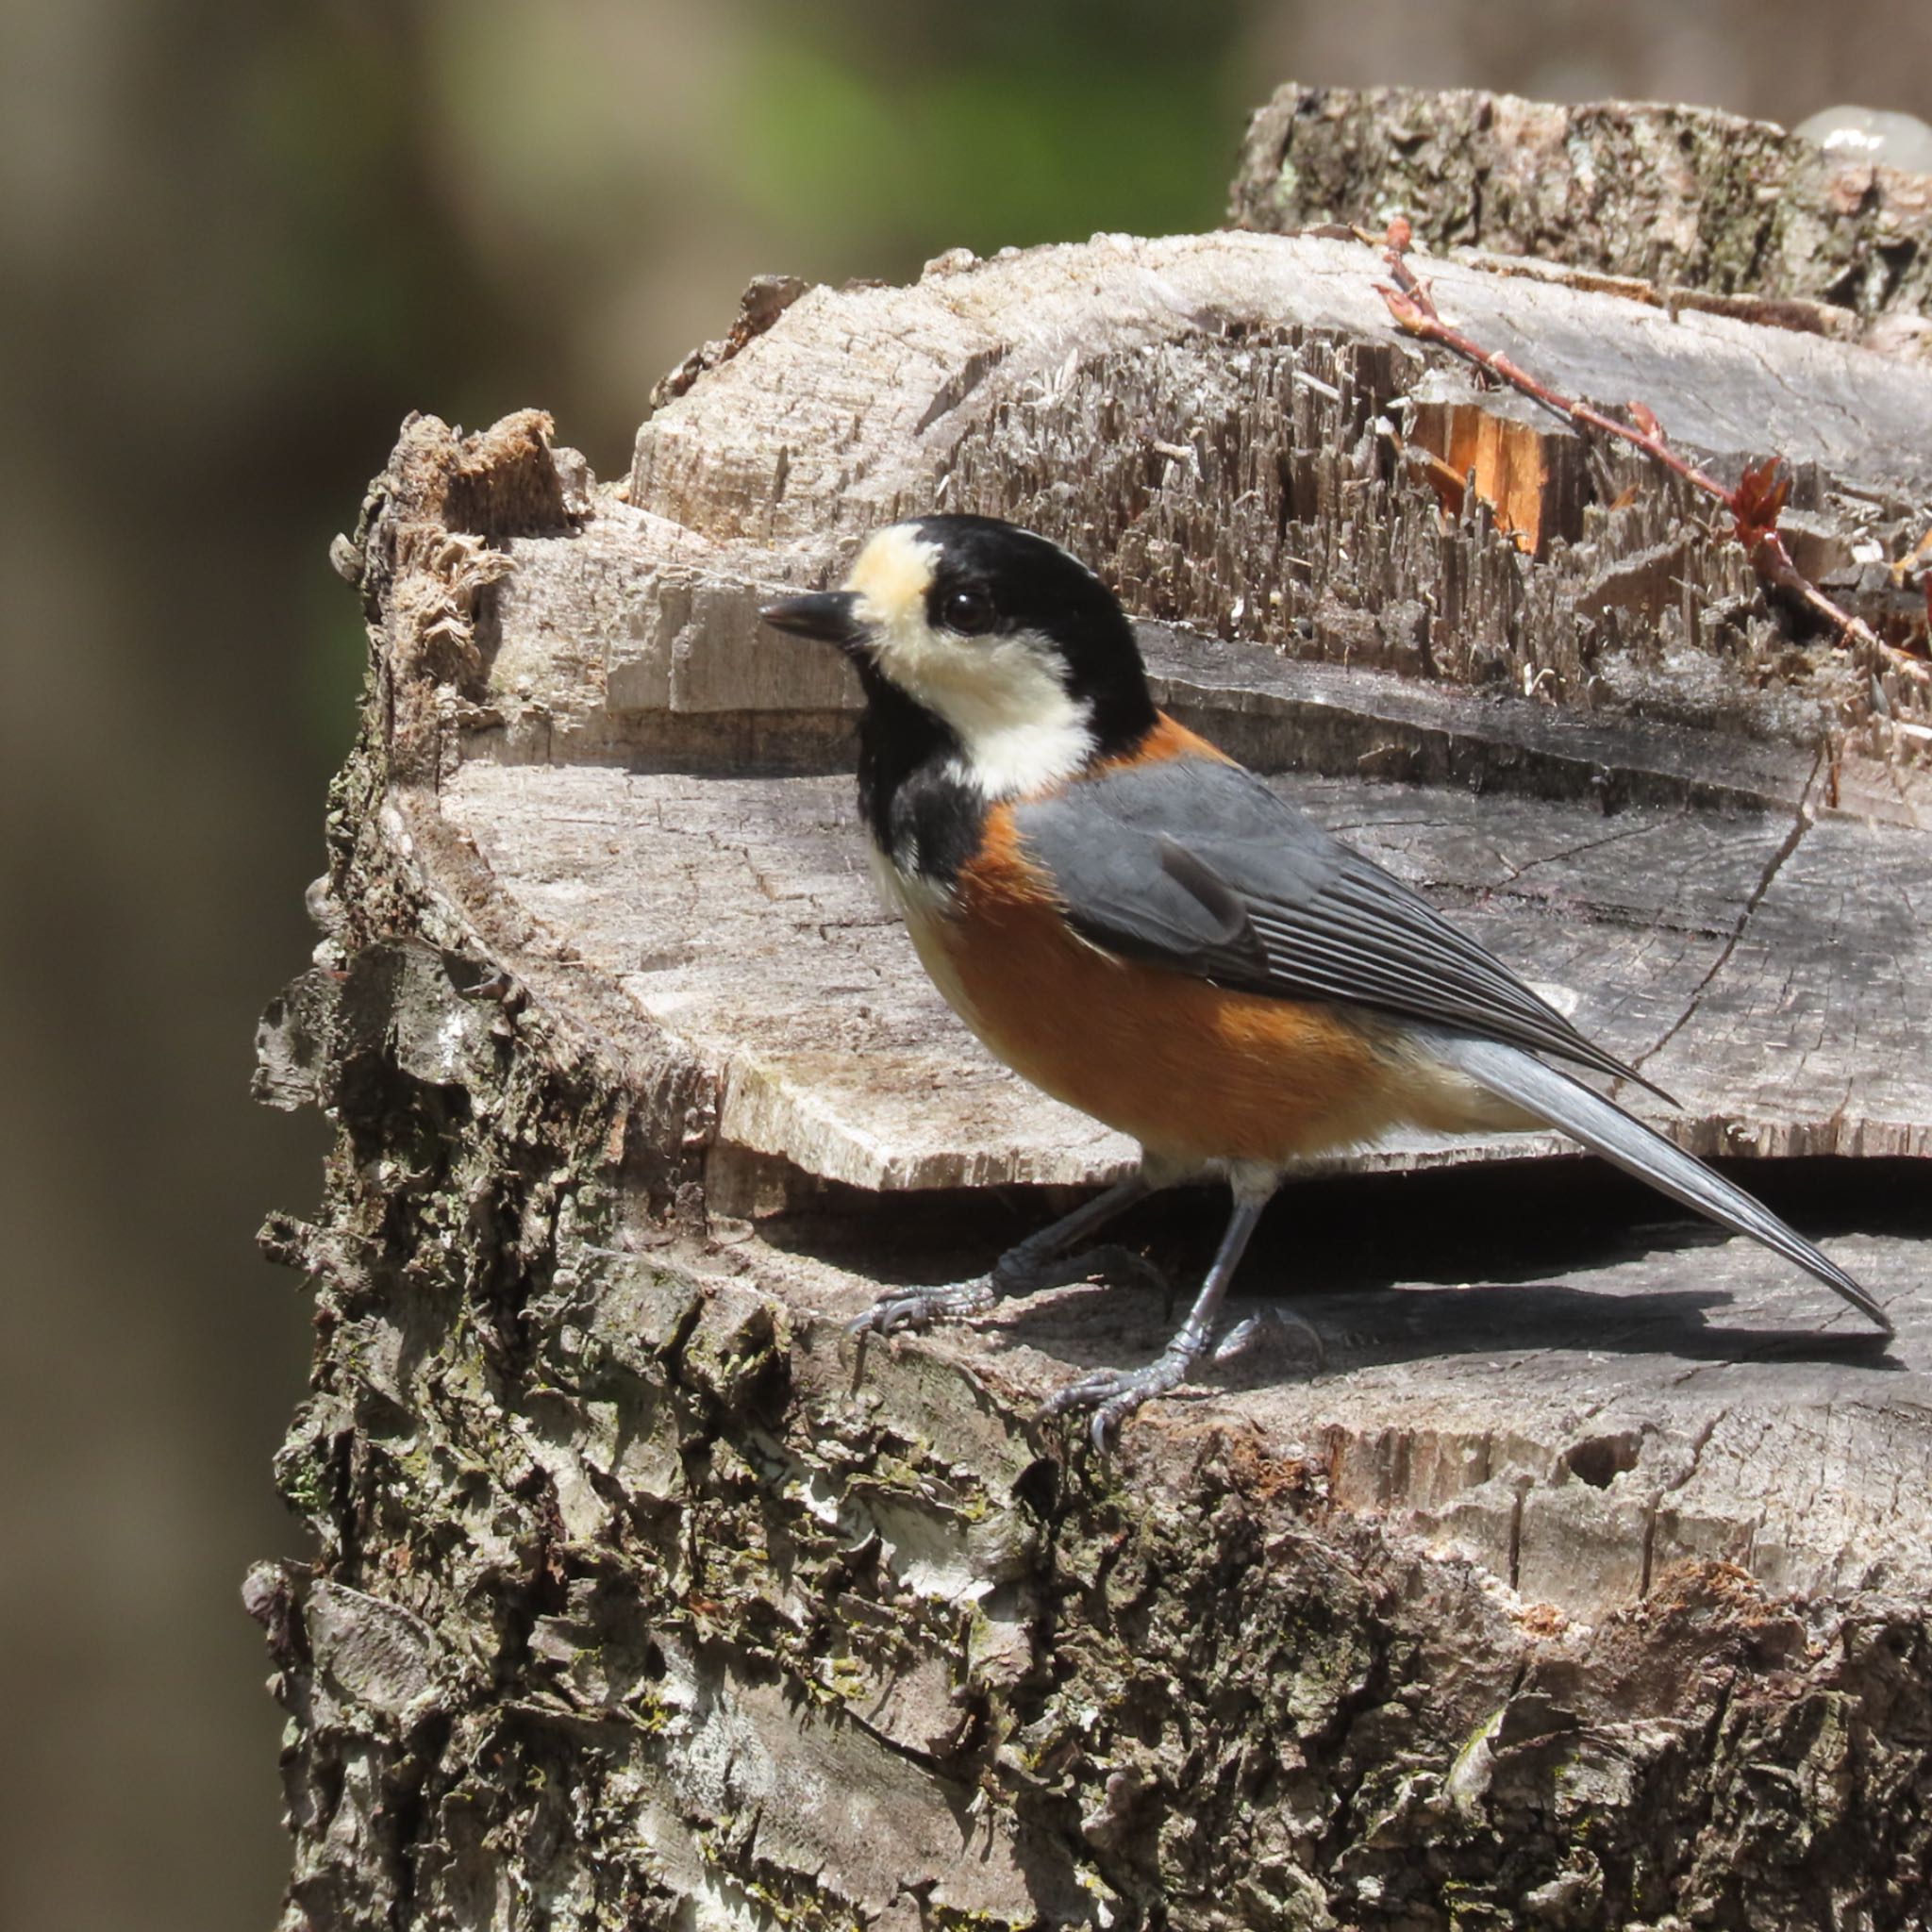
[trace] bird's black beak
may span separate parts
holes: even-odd
[[[804,638],[833,643],[848,649],[861,641],[865,632],[856,614],[857,596],[843,591],[808,594],[787,599],[766,607],[759,612],[763,624]]]

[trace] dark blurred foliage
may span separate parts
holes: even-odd
[[[1218,219],[1238,125],[1224,67],[1240,17],[1227,0],[1190,8],[1077,0],[1057,11],[1010,3],[917,15],[906,31],[889,0],[849,8],[829,31],[769,33],[747,66],[741,127],[728,156],[728,180],[763,222],[815,238],[849,272],[911,274],[938,236],[984,253],[1108,227],[1152,232],[1194,230]]]
[[[652,381],[697,340],[722,332],[754,273],[903,277],[941,249],[1208,225],[1217,218],[1244,112],[1282,78],[1491,85],[1570,97],[1619,93],[1705,100],[1790,120],[1837,98],[1923,111],[1932,90],[1932,8],[1766,0],[1389,0],[1334,8],[1268,0],[979,0],[941,8],[902,0],[328,0],[270,8],[231,0],[24,0],[0,14],[0,361],[8,403],[0,502],[6,685],[0,710],[0,933],[6,1037],[0,1126],[8,1266],[0,1416],[7,1503],[0,1572],[0,1701],[13,1774],[0,1819],[0,1923],[25,1927],[265,1928],[285,1870],[263,1657],[236,1594],[250,1557],[300,1548],[270,1489],[268,1460],[303,1386],[307,1326],[297,1284],[256,1260],[250,1237],[266,1208],[314,1200],[323,1124],[261,1114],[245,1100],[253,1017],[311,946],[299,894],[319,865],[323,788],[349,736],[362,647],[355,603],[323,560],[411,407],[476,425],[520,404],[543,405],[605,475],[621,469]]]

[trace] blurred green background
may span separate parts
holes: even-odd
[[[1924,112],[1932,95],[1932,8],[1786,0],[1359,0],[1346,8],[1266,0],[968,0],[944,8],[900,0],[322,0],[269,7],[226,0],[15,0],[0,12],[0,329],[10,434],[4,489],[4,1066],[0,1100],[8,1266],[0,1387],[0,1673],[9,1790],[0,1809],[0,1924],[24,1928],[267,1928],[286,1868],[264,1657],[237,1596],[249,1559],[301,1549],[269,1486],[269,1459],[305,1380],[306,1310],[295,1281],[255,1259],[251,1235],[267,1208],[314,1202],[323,1124],[259,1113],[245,1100],[254,1015],[309,952],[300,891],[320,867],[323,788],[348,738],[362,647],[354,598],[324,562],[411,407],[477,425],[518,405],[545,406],[602,475],[622,471],[652,382],[697,341],[722,332],[754,273],[904,277],[942,249],[1213,225],[1245,113],[1283,79],[1494,86],[1549,97],[1648,96],[1709,102],[1790,122],[1841,98]]]

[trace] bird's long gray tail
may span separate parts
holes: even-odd
[[[1894,1333],[1892,1323],[1869,1291],[1757,1200],[1596,1092],[1515,1046],[1469,1035],[1429,1029],[1430,1049],[1486,1090],[1564,1132],[1607,1160],[1718,1224],[1753,1238],[1809,1272],[1868,1317],[1885,1334]]]

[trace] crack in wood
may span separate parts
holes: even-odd
[[[1789,860],[1792,858],[1814,821],[1807,801],[1802,799],[1793,813],[1790,830],[1766,863],[1715,958],[1698,980],[1682,1010],[1665,1032],[1630,1063],[1640,1071],[1665,1050],[1694,1016],[1707,992],[1728,965],[1760,905]],[[1827,748],[1820,746],[1807,791],[1819,783],[1826,765]]]

